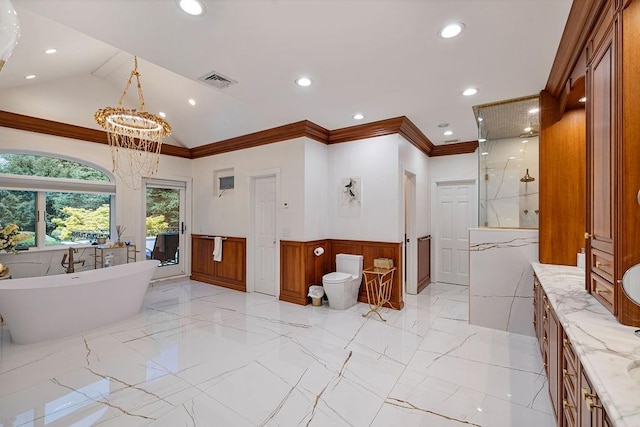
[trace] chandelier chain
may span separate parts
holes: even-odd
[[[132,83],[133,76],[135,76],[137,84],[138,99],[140,107],[140,111],[146,111],[145,102],[140,80],[140,74],[138,71],[138,66],[137,55],[134,58],[134,68],[131,72],[124,90],[118,102],[118,106],[122,107],[124,99]]]

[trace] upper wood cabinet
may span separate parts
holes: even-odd
[[[620,83],[617,77],[617,22],[610,13],[604,13],[596,28],[596,40],[589,43],[587,49],[591,46],[597,46],[594,52],[588,52],[587,56],[590,60],[587,66],[587,164],[588,187],[587,208],[587,258],[589,262],[586,281],[588,290],[615,314],[617,310],[615,303],[615,290],[613,284],[613,277],[607,277],[601,272],[608,269],[613,270],[612,263],[615,257],[614,228],[616,221],[616,212],[615,197],[617,186],[616,175],[616,149],[620,142],[616,124],[618,103],[617,90]]]
[[[587,251],[586,280],[587,290],[615,315],[621,323],[640,327],[640,308],[627,298],[621,286],[621,280],[626,270],[640,261],[640,205],[637,200],[640,187],[640,168],[637,163],[640,158],[640,129],[638,99],[640,95],[640,59],[638,53],[640,45],[640,1],[602,0],[600,12],[586,43],[587,151],[587,215],[586,246]]]

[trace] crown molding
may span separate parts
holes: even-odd
[[[427,156],[438,156],[471,153],[478,147],[476,141],[440,146],[436,146],[405,116],[393,118],[330,131],[310,121],[305,120],[189,149],[168,144],[162,144],[161,154],[191,159],[200,158],[243,149],[255,147],[302,137],[306,137],[325,144],[334,144],[394,134],[399,134]],[[103,131],[44,119],[0,110],[0,127],[5,127],[108,145],[107,133]]]
[[[334,144],[393,134],[400,134],[412,144],[426,155],[430,156],[434,146],[430,140],[405,116],[393,118],[339,129],[330,131],[329,138],[329,144]]]
[[[6,127],[26,131],[79,140],[108,145],[108,137],[106,132],[98,130],[44,119],[0,110],[0,127]],[[163,144],[161,148],[161,154],[187,158],[191,158],[191,154],[189,149],[168,144]]]
[[[548,79],[545,89],[549,93],[556,98],[560,99],[565,86],[571,75],[587,42],[587,38],[607,0],[582,0],[578,1],[573,1],[569,14],[559,45]]]
[[[329,137],[329,131],[314,123],[307,120],[297,122],[253,133],[197,147],[191,149],[191,158],[200,158],[253,147],[284,141],[301,137],[307,137],[326,144]]]
[[[446,156],[450,155],[474,153],[478,147],[478,141],[467,141],[458,143],[443,145],[435,145],[431,153],[431,157]]]

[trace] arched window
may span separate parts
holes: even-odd
[[[115,183],[108,173],[92,166],[72,160],[47,155],[0,152],[0,228],[15,222],[21,229],[17,249],[39,248],[82,243],[90,243],[100,237],[110,235],[113,212],[112,206],[115,193]]]

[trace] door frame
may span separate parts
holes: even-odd
[[[417,189],[416,174],[407,169],[403,169],[402,179],[403,185],[403,213],[402,220],[403,226],[402,235],[404,240],[402,247],[402,258],[406,264],[403,267],[403,294],[417,294],[417,246],[416,223],[416,205]]]
[[[255,216],[256,212],[255,207],[255,180],[262,178],[275,177],[276,183],[275,236],[276,236],[275,253],[275,298],[279,300],[280,292],[280,243],[281,217],[280,208],[281,204],[280,191],[280,168],[250,172],[248,174],[248,204],[249,208],[248,223],[246,263],[247,267],[247,275],[246,292],[255,292],[255,277],[256,273],[254,256],[256,248],[257,240],[255,236]]]
[[[474,222],[471,227],[478,227],[478,182],[477,178],[472,178],[462,177],[460,178],[443,178],[433,179],[431,183],[431,194],[430,198],[431,212],[431,225],[432,235],[433,249],[431,253],[431,263],[434,282],[438,282],[440,278],[439,254],[440,250],[439,243],[439,227],[438,190],[438,185],[471,185],[475,188],[471,193],[473,196],[472,208],[476,213]]]
[[[151,177],[143,177],[140,193],[140,202],[141,212],[140,229],[138,233],[140,243],[137,248],[140,252],[140,260],[144,260],[146,247],[146,192],[147,184],[157,185],[160,186],[165,185],[169,188],[173,187],[177,188],[184,184],[184,197],[183,220],[185,227],[184,233],[182,234],[184,241],[180,251],[180,258],[183,263],[182,268],[182,272],[176,275],[156,278],[152,278],[152,281],[158,281],[170,279],[177,277],[188,277],[191,272],[191,234],[190,227],[192,223],[192,178],[182,177],[166,177],[161,178]]]

